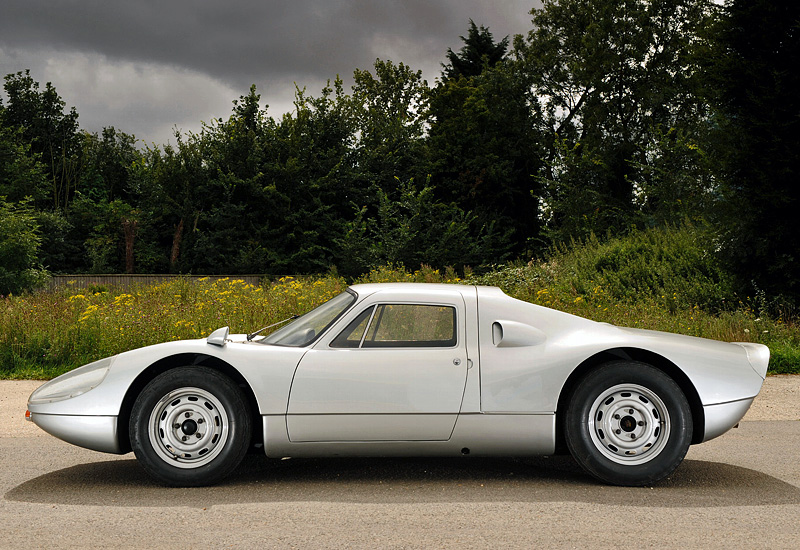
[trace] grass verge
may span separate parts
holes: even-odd
[[[761,342],[771,347],[770,373],[800,373],[800,330],[794,322],[766,315],[732,296],[725,274],[705,253],[710,243],[701,230],[688,227],[635,232],[624,238],[601,243],[594,239],[554,252],[548,260],[501,266],[479,276],[467,273],[462,281],[453,271],[441,272],[425,267],[412,273],[401,266],[383,266],[364,275],[355,282],[436,282],[496,285],[513,297],[588,318],[618,325],[666,331],[727,341]],[[233,333],[249,332],[297,313],[304,313],[342,291],[348,283],[334,273],[319,277],[287,278],[257,287],[236,279],[192,281],[180,278],[164,283],[128,289],[96,288],[89,291],[69,290],[0,299],[0,379],[48,379],[86,363],[124,351],[164,341],[204,337],[218,327],[229,325]]]

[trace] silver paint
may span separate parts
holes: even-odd
[[[116,454],[121,454],[117,432],[117,416],[90,416],[68,415],[55,415],[31,413],[31,420],[44,431],[64,441],[78,446],[97,451]]]
[[[265,451],[268,456],[319,456],[331,454],[425,455],[430,454],[461,454],[463,449],[481,455],[550,454],[555,448],[556,407],[569,375],[583,362],[606,350],[642,350],[659,355],[682,371],[694,387],[703,407],[704,441],[724,433],[740,420],[763,384],[769,356],[768,348],[753,343],[733,344],[671,334],[610,326],[511,298],[495,287],[397,283],[353,285],[358,297],[355,303],[312,344],[303,348],[266,345],[220,328],[210,338],[166,343],[118,354],[102,383],[83,394],[53,402],[28,402],[33,421],[50,433],[70,443],[106,452],[120,452],[116,419],[135,379],[148,380],[147,368],[162,359],[178,355],[213,357],[237,370],[255,396],[258,412],[264,419]],[[334,349],[328,345],[365,307],[386,303],[447,304],[457,308],[458,342],[454,348]]]

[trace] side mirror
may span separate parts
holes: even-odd
[[[224,347],[229,334],[229,327],[225,326],[216,330],[210,334],[207,338],[207,343],[213,345]]]

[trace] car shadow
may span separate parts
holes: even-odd
[[[508,502],[572,502],[667,508],[782,505],[800,503],[800,488],[760,472],[723,463],[687,460],[666,480],[652,487],[638,488],[612,487],[593,481],[569,456],[531,459],[447,458],[438,459],[346,458],[269,460],[261,456],[248,456],[235,474],[217,486],[197,488],[166,488],[153,481],[134,459],[123,459],[77,465],[43,475],[18,485],[4,495],[7,500],[36,503],[80,505],[162,507],[184,506],[201,508],[229,504],[313,501],[367,503]]]

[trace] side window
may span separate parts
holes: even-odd
[[[368,308],[349,324],[342,333],[341,333],[330,343],[330,347],[339,348],[358,348],[360,344],[368,323],[375,308],[374,306]]]
[[[423,305],[395,304],[378,306],[373,320],[368,329],[362,347],[453,347],[456,343],[456,313],[454,307]]]
[[[456,320],[456,311],[454,307],[433,305],[399,304],[384,304],[369,308],[363,312],[355,319],[329,345],[336,348],[410,347],[454,347],[457,341]]]

